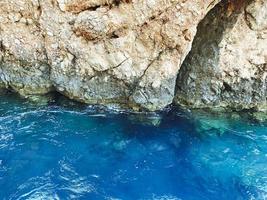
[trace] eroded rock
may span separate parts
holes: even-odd
[[[47,59],[45,47],[45,44],[42,33],[40,29],[38,21],[41,13],[38,2],[32,1],[8,1],[4,0],[0,2],[0,85],[13,89],[23,95],[34,94],[41,94],[46,93],[52,90],[52,84],[50,80],[50,68],[47,63]]]
[[[231,10],[224,2],[216,7],[200,24],[198,30],[191,52],[185,61],[180,71],[177,82],[176,103],[188,105],[195,107],[223,107],[239,109],[246,109],[255,108],[261,110],[266,108],[267,86],[267,32],[266,25],[267,17],[266,0],[256,0],[254,1],[243,1],[243,5],[239,5],[240,9]]]
[[[176,76],[183,61],[190,49],[196,30],[197,24],[218,1],[210,0],[192,0],[188,1],[172,0],[165,1],[149,0],[125,0],[121,1],[113,0],[106,1],[100,0],[71,1],[67,0],[51,0],[35,1],[25,0],[17,1],[1,1],[1,39],[4,51],[2,49],[1,79],[7,87],[11,87],[22,94],[33,93],[46,93],[54,88],[72,99],[90,103],[123,103],[136,108],[144,108],[150,110],[161,109],[172,102],[174,95]]]
[[[220,0],[166,0],[162,1],[154,0],[82,0],[2,0],[0,4],[0,86],[13,89],[24,95],[43,94],[56,90],[72,99],[88,103],[96,104],[116,103],[123,104],[135,109],[158,110],[173,102],[177,75],[184,60],[191,49],[193,40],[199,23],[205,16]],[[245,102],[246,107],[251,107],[252,102],[261,102],[266,92],[265,74],[266,70],[265,46],[266,6],[264,1],[257,1],[244,8],[241,1],[232,1],[223,1],[223,5],[227,5],[227,16],[222,15],[223,9],[217,14],[213,10],[214,21],[212,25],[200,25],[210,31],[201,39],[196,39],[192,52],[198,52],[194,47],[203,49],[201,68],[193,64],[188,68],[183,67],[179,80],[184,84],[177,84],[182,89],[187,89],[181,96],[178,90],[178,103],[182,99],[189,102],[194,101],[194,105],[224,105],[220,102],[238,105]],[[239,92],[241,86],[252,88],[244,93]],[[224,24],[218,34],[214,32],[220,23]],[[192,86],[188,78],[190,76],[198,86]],[[203,89],[207,94],[203,102]],[[242,43],[240,38],[251,42]],[[202,73],[203,77],[199,79],[198,73]],[[227,99],[238,98],[234,102]],[[216,38],[215,47],[212,37]],[[221,17],[227,21],[220,22]],[[234,76],[227,76],[228,72]],[[217,49],[214,54],[213,49]]]

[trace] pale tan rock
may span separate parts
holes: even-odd
[[[120,103],[131,107],[152,110],[162,109],[173,101],[177,75],[181,65],[191,49],[192,43],[196,33],[198,24],[213,7],[220,1],[218,0],[72,0],[1,0],[0,8],[0,85],[11,88],[24,95],[45,93],[56,90],[75,100],[90,103]],[[230,60],[225,64],[221,58],[220,63],[231,76],[225,75],[229,82],[251,78],[250,74],[259,71],[250,65],[257,66],[266,63],[264,43],[266,39],[264,18],[266,14],[261,5],[266,6],[264,2],[257,1],[256,5],[252,4],[246,10],[252,20],[246,20],[248,31],[239,31],[244,27],[236,28],[236,32],[242,32],[241,36],[247,40],[252,39],[256,48],[251,49],[245,44],[231,44],[226,39],[220,45],[226,49],[225,57]],[[247,60],[239,77],[232,66],[236,55],[240,55],[238,64],[244,64],[243,58]],[[223,87],[223,83],[212,78],[211,82],[219,88]],[[235,56],[230,59],[226,52],[233,52]],[[253,10],[262,9],[260,14]],[[229,36],[232,41],[236,39]],[[192,77],[197,76],[191,72]]]
[[[199,31],[193,44],[192,50],[188,57],[184,63],[177,80],[177,87],[176,102],[197,107],[212,107],[216,106],[240,109],[261,108],[266,107],[267,87],[267,35],[265,24],[267,20],[267,2],[264,0],[255,0],[247,5],[245,1],[242,7],[229,15],[227,7],[220,5],[207,16],[199,26]]]
[[[246,15],[245,15],[247,23],[248,23],[251,29],[256,30],[266,30],[267,28],[267,2],[263,0],[258,0],[256,1],[255,1],[246,7]]]
[[[4,0],[0,2],[0,56],[0,79],[1,85],[14,90],[23,95],[34,94],[41,94],[49,92],[51,90],[52,86],[50,79],[50,68],[47,63],[47,59],[44,41],[38,22],[40,14],[40,11],[35,1],[8,1]]]
[[[122,103],[151,110],[161,109],[172,102],[174,96],[176,75],[184,58],[190,50],[192,41],[196,32],[197,24],[213,6],[210,0],[202,1],[184,1],[172,0],[168,1],[144,0],[135,0],[131,1],[122,1],[118,6],[102,6],[93,10],[82,10],[74,13],[66,8],[64,13],[57,7],[47,1],[41,2],[42,12],[40,22],[42,30],[46,33],[46,47],[49,63],[51,67],[51,79],[58,90],[71,98],[90,103],[104,103],[109,102]],[[100,90],[96,86],[100,85],[104,86],[110,80],[110,88]]]

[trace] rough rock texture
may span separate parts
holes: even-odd
[[[195,107],[212,107],[216,106],[240,109],[256,108],[262,110],[266,110],[267,86],[267,0],[255,0],[253,1],[238,1],[237,4],[226,4],[222,3],[209,13],[207,17],[200,23],[196,37],[193,44],[192,50],[186,59],[180,71],[177,82],[176,102]]]
[[[220,0],[167,0],[163,1],[153,0],[59,0],[1,0],[0,5],[0,22],[1,60],[0,77],[2,84],[19,92],[23,95],[45,93],[55,89],[73,99],[90,103],[106,103],[110,102],[123,103],[136,107],[140,107],[152,110],[160,109],[172,102],[174,95],[176,78],[181,64],[190,50],[193,39],[196,33],[196,28],[199,22],[206,14]]]
[[[198,24],[205,16],[221,0],[0,0],[0,86],[13,89],[23,95],[44,94],[55,90],[75,100],[94,104],[119,103],[138,109],[158,110],[173,102],[175,91],[177,75],[182,64],[191,49],[193,40],[196,34]],[[224,105],[237,106],[244,103],[246,107],[262,104],[266,99],[266,0],[254,0],[252,4],[246,7],[242,4],[243,0],[229,0],[222,3],[228,10],[218,6],[200,26],[198,35],[191,53],[183,67],[177,83],[177,102],[186,102],[195,106],[212,105]]]
[[[51,90],[52,85],[49,76],[49,69],[44,40],[38,22],[39,17],[41,13],[39,8],[37,2],[25,1],[14,1],[2,0],[0,3],[0,85],[12,88],[22,94],[34,93],[41,94],[45,93]]]

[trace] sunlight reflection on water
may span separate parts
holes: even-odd
[[[119,110],[108,110],[101,107],[95,107],[82,105],[60,100],[47,105],[36,105],[21,99],[13,95],[0,95],[0,199],[146,199],[163,200],[228,199],[267,199],[267,127],[266,122],[258,123],[244,116],[230,113],[212,114],[198,111],[191,112],[174,109],[159,113],[145,113],[141,114],[129,113]]]

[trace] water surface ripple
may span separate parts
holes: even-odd
[[[12,94],[0,95],[0,199],[20,200],[27,199],[99,199],[114,200],[121,199],[129,200],[220,200],[267,199],[267,124],[263,122],[259,123],[242,114],[211,114],[173,109],[160,113],[135,114],[114,110],[106,110],[100,107],[87,106],[69,102],[62,98],[44,105],[38,105],[22,99]]]

